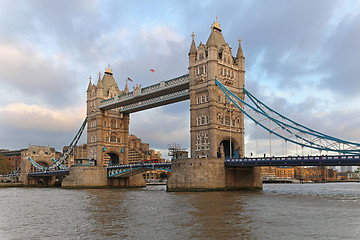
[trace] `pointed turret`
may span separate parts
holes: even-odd
[[[99,77],[97,85],[97,88],[103,88],[103,86],[101,78],[101,74],[99,71]]]
[[[238,42],[239,40],[239,45],[236,57],[236,59],[244,58],[244,56],[243,51],[241,45],[241,38],[239,38]]]
[[[128,78],[126,81],[126,85],[124,91],[124,93],[129,93],[128,82]]]
[[[89,77],[89,81],[90,79],[89,84],[87,90],[87,92],[90,92],[92,87],[91,76]]]
[[[192,36],[192,41],[190,49],[188,56],[189,56],[189,67],[194,66],[196,60],[197,50],[195,43],[194,36],[195,36],[193,31]],[[189,69],[190,71],[190,68]]]
[[[193,31],[192,36],[192,40],[191,47],[189,53],[189,55],[193,54],[197,54],[197,49],[195,44],[194,37],[195,36]]]
[[[235,59],[236,63],[240,68],[240,69],[244,70],[245,64],[244,65],[245,59],[241,45],[241,38],[239,38],[239,45],[236,57]]]

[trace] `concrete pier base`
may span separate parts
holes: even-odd
[[[129,188],[146,187],[146,182],[142,174],[139,174],[125,178],[109,178],[108,181],[108,186],[111,187],[125,188]]]
[[[32,187],[54,187],[55,185],[55,176],[44,176],[40,177],[31,177],[27,179],[27,186]]]
[[[194,159],[176,159],[172,161],[172,174],[167,183],[167,191],[214,191],[219,190],[258,189],[262,189],[262,181],[259,168],[235,169],[229,169],[225,168],[223,159],[212,158],[196,158]]]
[[[262,179],[260,169],[260,167],[252,167],[248,168],[225,168],[226,185],[229,191],[230,190],[239,190],[243,189],[246,190],[251,190],[262,189],[263,185],[262,183]]]
[[[78,167],[71,167],[69,173],[69,174],[62,182],[62,188],[103,188],[107,187],[107,168],[105,167],[89,166],[80,166]]]
[[[147,186],[145,180],[141,174],[125,178],[107,178],[107,167],[87,166],[81,167],[74,167],[70,168],[69,174],[62,182],[62,188],[103,188],[114,187],[120,188],[143,187]]]

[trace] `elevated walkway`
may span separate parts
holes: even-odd
[[[107,110],[118,108],[121,113],[131,113],[148,109],[169,104],[182,101],[189,99],[189,75],[188,74],[166,81],[161,81],[160,83],[144,88],[135,89],[134,91],[120,96],[116,96],[112,98],[101,101],[100,109]]]

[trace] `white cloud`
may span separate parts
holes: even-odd
[[[54,135],[58,132],[67,132],[79,128],[81,124],[85,117],[85,110],[84,106],[80,107],[68,107],[64,109],[51,109],[47,108],[37,105],[30,105],[22,103],[13,103],[0,108],[0,125],[5,129],[35,130],[52,132]]]

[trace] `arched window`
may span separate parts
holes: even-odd
[[[206,124],[206,117],[204,116],[203,115],[201,123],[202,125]]]

